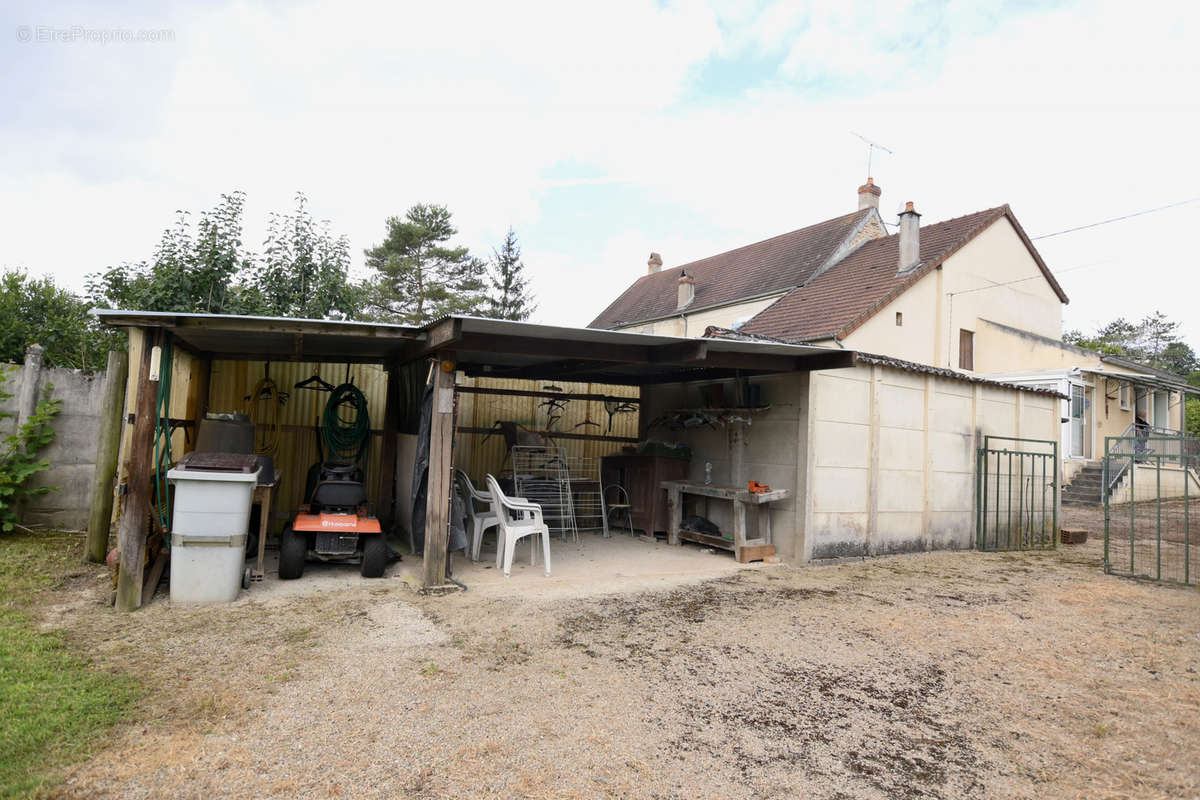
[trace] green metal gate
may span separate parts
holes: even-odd
[[[976,498],[977,520],[976,549],[987,551],[1054,549],[1058,538],[1058,442],[1051,440],[1040,440],[998,436],[985,436],[983,446],[978,450]]]
[[[1191,585],[1198,583],[1196,559],[1200,554],[1200,529],[1194,538],[1191,534],[1192,505],[1200,501],[1200,439],[1154,429],[1143,436],[1106,437],[1104,467],[1105,571],[1114,574]]]

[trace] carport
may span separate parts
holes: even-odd
[[[167,418],[184,450],[187,429],[196,427],[219,388],[213,374],[214,362],[347,364],[378,365],[386,375],[386,410],[382,417],[379,470],[374,482],[384,524],[395,522],[398,430],[412,428],[417,396],[429,380],[433,382],[432,422],[429,428],[429,484],[423,560],[423,586],[432,592],[447,588],[446,567],[458,375],[523,380],[585,381],[638,387],[711,381],[854,366],[854,352],[820,347],[718,339],[689,339],[464,317],[447,317],[419,328],[387,324],[158,312],[95,310],[102,324],[130,332],[130,371],[125,408],[117,423],[125,427],[120,465],[125,487],[118,543],[120,564],[145,564],[155,431],[161,415]],[[178,352],[172,374],[176,389],[157,415],[159,368],[151,356],[168,339]],[[118,581],[117,606],[127,611],[141,606],[144,570],[121,570]],[[112,502],[112,496],[93,498],[96,503]]]

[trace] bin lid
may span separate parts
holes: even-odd
[[[174,468],[168,472],[167,477],[171,481],[186,480],[241,482],[256,482],[258,478],[258,458],[253,455],[234,453],[211,453],[194,451],[183,456]]]

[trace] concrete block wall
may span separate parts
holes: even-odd
[[[1052,440],[1058,440],[1057,400],[1051,396],[879,366],[818,372],[812,376],[810,434],[812,443],[808,530],[802,560],[863,556],[936,549],[972,548],[975,531],[976,452],[986,434]]]
[[[32,381],[35,398],[45,385],[53,384],[53,397],[62,400],[61,410],[53,423],[56,438],[41,455],[50,460],[51,468],[31,478],[31,485],[57,487],[57,491],[32,499],[25,508],[22,518],[24,524],[44,526],[59,529],[82,530],[87,523],[100,420],[104,373],[55,368],[35,368],[6,366],[9,370],[4,389],[15,396],[3,404],[3,410],[16,415],[20,388]],[[0,434],[7,436],[15,431],[17,420],[9,417],[0,426]]]

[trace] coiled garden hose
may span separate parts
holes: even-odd
[[[322,416],[323,435],[329,455],[343,460],[358,462],[363,461],[367,452],[371,429],[367,400],[362,391],[351,383],[343,383],[331,392]]]

